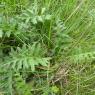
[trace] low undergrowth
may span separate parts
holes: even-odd
[[[0,3],[0,95],[95,95],[95,81],[94,83],[95,77],[95,40],[95,1],[93,0],[1,0]]]

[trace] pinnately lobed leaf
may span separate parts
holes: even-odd
[[[7,61],[7,64],[11,67],[13,68],[11,69],[18,69],[16,70],[25,69],[29,69],[30,68],[34,73],[35,69],[35,66],[42,65],[43,66],[47,66],[47,65],[49,62],[50,58],[49,57],[45,57],[47,58],[41,56],[40,54],[41,52],[41,47],[40,49],[39,45],[33,44],[32,46],[26,47],[25,45],[21,48],[18,47],[17,50],[11,49],[10,57],[8,58],[11,60]]]
[[[95,60],[95,52],[93,51],[91,52],[82,53],[74,55],[73,55],[69,57],[68,57],[71,62],[76,63],[82,63]]]

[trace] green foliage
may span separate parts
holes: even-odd
[[[40,13],[37,6],[31,6],[33,7],[29,8],[28,9],[23,11],[23,15],[22,13],[21,16],[18,17],[23,20],[24,20],[26,24],[30,22],[30,23],[37,24],[39,22],[45,22],[45,20],[50,20],[51,19],[51,15],[47,14],[46,14],[45,10],[47,9],[43,8],[42,7],[41,11]]]
[[[95,52],[93,51],[91,52],[82,53],[70,56],[69,59],[73,61],[75,63],[79,62],[77,63],[83,63],[95,60]]]
[[[8,72],[1,70],[0,71],[0,92],[3,93],[7,93],[4,95],[13,95],[12,82],[12,71],[11,70]]]
[[[0,3],[0,94],[9,95],[94,95],[95,93],[94,85],[95,75],[94,73],[95,69],[94,63],[95,61],[95,9],[95,0],[1,0]]]
[[[32,71],[35,71],[35,66],[39,65],[46,66],[47,66],[47,65],[49,62],[50,58],[43,58],[43,50],[42,52],[41,47],[39,43],[37,46],[35,42],[32,46],[28,45],[29,46],[23,45],[23,47],[21,48],[17,47],[16,51],[13,49],[11,49],[11,51],[9,55],[9,57],[6,63],[6,64],[10,65],[8,66],[13,68],[11,69],[17,69],[18,70],[23,69],[27,69],[31,68]]]
[[[55,86],[52,86],[51,90],[53,91],[51,92],[58,93],[59,92],[59,88]]]
[[[17,74],[14,74],[13,83],[14,88],[17,92],[15,93],[18,93],[20,95],[33,95],[31,93],[31,89],[29,89],[29,88],[26,84],[22,77],[19,73],[15,73]]]

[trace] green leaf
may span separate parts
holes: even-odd
[[[46,8],[42,8],[41,14],[45,14],[44,13],[46,10]]]
[[[11,31],[8,31],[5,33],[7,37],[10,37],[11,33]]]
[[[43,22],[43,18],[41,16],[37,16],[37,20],[40,22]]]
[[[8,64],[10,68],[15,69],[18,71],[22,69],[22,70],[25,69],[30,69],[31,67],[31,69],[34,73],[35,69],[35,66],[38,66],[39,64],[43,66],[47,66],[47,65],[49,62],[50,58],[46,57],[44,59],[43,54],[39,54],[44,51],[43,50],[43,48],[42,50],[40,44],[35,43],[31,46],[30,44],[28,47],[24,44],[22,47],[23,48],[17,47],[17,49],[16,50],[12,49],[11,50],[10,55],[6,63]]]
[[[32,19],[32,23],[35,24],[37,24],[37,18],[36,17]]]
[[[45,16],[45,20],[50,20],[52,16],[48,14],[48,15]]]
[[[3,36],[3,32],[0,28],[0,38],[4,37]]]
[[[52,92],[57,93],[59,92],[59,88],[56,86],[52,86],[51,88]]]

